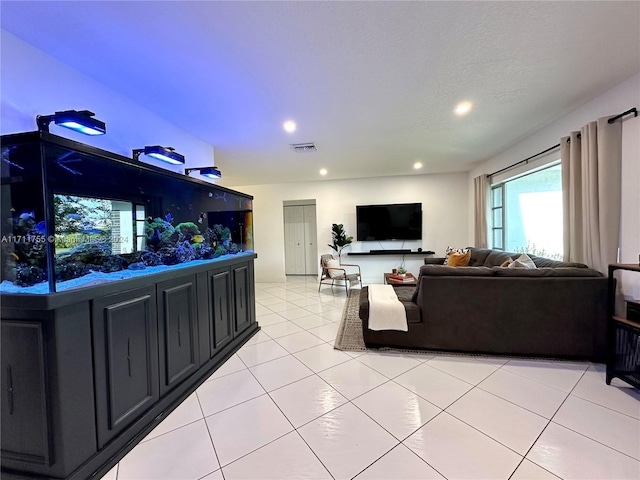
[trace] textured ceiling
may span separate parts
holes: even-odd
[[[423,162],[421,173],[466,171],[640,71],[640,2],[320,2],[106,1],[16,2],[2,1],[1,27],[215,146],[216,163],[223,172],[225,186],[320,179],[318,169],[326,168],[331,179],[413,174],[413,162]],[[312,153],[294,153],[288,144],[315,141],[319,151]],[[453,115],[453,107],[462,100],[472,101],[475,107],[465,118]],[[289,135],[281,127],[286,119],[295,119],[299,128]],[[167,74],[158,74],[158,64]]]

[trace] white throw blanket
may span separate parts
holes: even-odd
[[[369,309],[368,328],[372,330],[391,330],[408,331],[408,328],[405,308],[399,300],[392,285],[368,285],[368,291]]]

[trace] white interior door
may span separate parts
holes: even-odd
[[[304,235],[305,231],[304,220],[304,207],[300,206],[284,206],[284,213],[285,241],[285,274],[305,274],[305,240]]]
[[[317,252],[317,247],[316,243],[317,237],[316,214],[316,205],[304,205],[304,224],[305,246],[305,273],[308,275],[317,275],[318,271],[319,258]]]
[[[307,204],[303,205],[284,205],[285,255],[285,273],[288,275],[317,275],[318,271],[318,258],[316,241],[317,237],[316,212],[316,208],[315,204]]]

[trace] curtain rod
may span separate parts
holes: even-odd
[[[638,116],[638,112],[637,108],[634,107],[620,114],[609,119],[608,122],[610,124],[614,123],[617,120],[629,114],[634,114],[634,118]]]
[[[549,152],[561,146],[557,144],[527,158],[494,172],[486,175],[487,177],[491,177],[520,165],[528,163],[528,161],[534,158]],[[625,116],[630,114],[634,114],[634,118],[638,116],[638,110],[634,107],[613,117],[608,120],[608,123],[611,124],[617,120]]]
[[[515,167],[524,163],[526,164],[530,160],[560,147],[560,144],[557,144],[542,151],[525,159],[508,166],[492,173],[487,175],[487,177],[491,177],[498,174]]]

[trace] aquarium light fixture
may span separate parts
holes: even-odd
[[[175,151],[175,149],[171,147],[153,146],[146,146],[142,149],[133,149],[133,159],[138,160],[141,154],[166,162],[176,165],[180,165],[185,163],[185,157]]]
[[[49,133],[49,125],[52,121],[56,124],[88,135],[101,135],[106,133],[106,124],[103,122],[94,118],[95,113],[87,110],[78,111],[73,110],[55,112],[53,115],[37,115],[36,120],[39,132],[40,131]]]
[[[189,168],[185,169],[185,175],[189,175],[193,171],[199,171],[201,175],[210,178],[215,179],[219,179],[222,175],[220,171],[217,167],[213,166],[214,167],[201,167]]]

